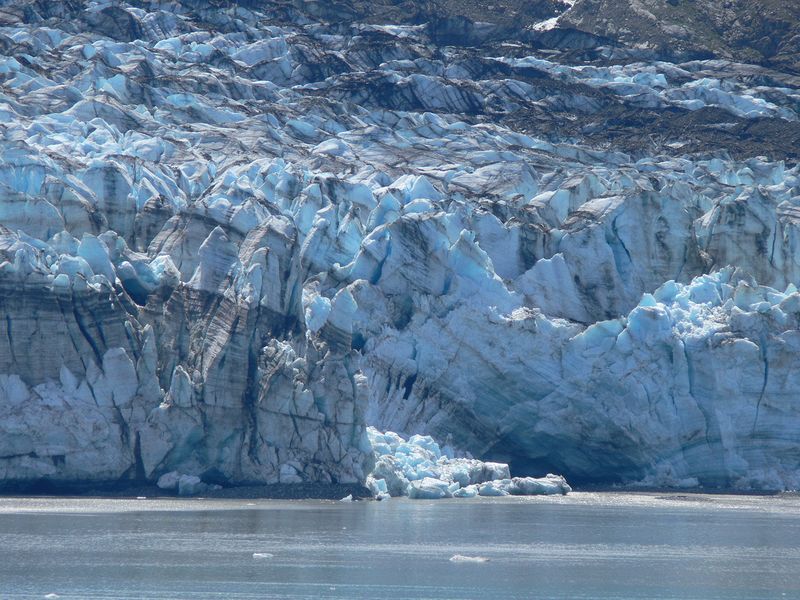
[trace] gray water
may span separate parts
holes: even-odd
[[[595,493],[574,493],[566,497],[420,501],[361,502],[209,500],[0,499],[0,598],[119,598],[230,598],[449,599],[584,598],[721,599],[800,598],[800,500],[796,497],[752,497]],[[449,561],[455,555],[487,558],[483,563]]]

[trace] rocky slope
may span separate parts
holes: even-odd
[[[0,470],[5,485],[45,478],[54,482],[149,480],[176,470],[220,484],[364,481],[373,465],[366,424],[410,434],[424,433],[482,458],[510,461],[518,474],[561,473],[576,481],[784,488],[800,484],[798,377],[800,170],[800,84],[785,51],[756,54],[637,44],[637,28],[614,29],[589,16],[594,2],[497,2],[492,6],[445,2],[368,3],[216,2],[205,0],[116,2],[31,0],[0,5]],[[681,19],[668,2],[615,4],[641,19],[644,10]]]
[[[800,4],[780,0],[724,0],[720,1],[698,0],[583,0],[559,21],[561,26],[572,27],[598,35],[607,36],[629,45],[643,46],[674,54],[691,53],[704,57],[712,56],[756,63],[800,74]]]

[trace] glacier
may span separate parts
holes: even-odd
[[[367,482],[376,494],[427,496],[507,492],[534,485],[497,471],[474,478],[465,462],[432,467],[413,476],[374,451],[367,428],[433,437],[446,446],[526,475],[564,474],[571,483],[616,483],[660,486],[795,490],[800,484],[800,379],[796,367],[800,338],[800,169],[791,151],[800,109],[800,82],[792,75],[727,59],[654,59],[652,50],[627,48],[558,28],[559,12],[541,15],[554,22],[503,38],[503,29],[458,23],[375,23],[363,18],[331,23],[308,7],[217,5],[199,0],[53,3],[27,0],[0,3],[0,479],[7,488],[41,480],[56,483],[145,481],[198,486],[317,482]]]

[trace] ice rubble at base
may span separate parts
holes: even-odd
[[[221,489],[221,486],[214,484],[210,484],[202,481],[201,477],[195,475],[183,474],[176,471],[171,471],[161,476],[157,481],[157,487],[166,491],[177,492],[179,496],[193,496]]]
[[[687,487],[722,485],[745,489],[796,489],[799,484],[792,431],[798,416],[796,358],[800,350],[800,295],[792,283],[783,291],[757,285],[732,268],[695,278],[689,285],[667,282],[652,294],[646,294],[627,317],[599,322],[585,328],[520,310],[498,318],[519,335],[520,350],[506,349],[497,358],[459,357],[459,367],[465,375],[454,391],[470,402],[478,402],[472,388],[491,378],[491,370],[502,364],[508,376],[533,388],[548,386],[546,396],[512,405],[507,413],[495,412],[493,422],[512,431],[514,442],[528,456],[560,454],[576,476],[590,480],[598,471],[627,473],[626,482],[654,486]],[[481,331],[481,322],[467,319],[453,325],[462,331],[469,329],[469,347],[484,345],[491,328]],[[538,438],[562,440],[557,444],[543,447]],[[419,370],[417,381],[440,375]],[[426,339],[431,343],[444,336],[436,330]],[[498,390],[496,406],[505,398]]]
[[[524,477],[511,477],[508,465],[455,456],[453,450],[447,447],[443,451],[431,436],[414,435],[406,439],[393,432],[383,433],[369,426],[367,430],[375,457],[375,465],[365,484],[377,499],[401,496],[407,496],[412,499],[470,498],[478,496],[539,495],[564,495],[570,492],[571,488],[562,476],[549,474],[542,478]]]

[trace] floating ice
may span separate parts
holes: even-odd
[[[449,560],[450,562],[459,563],[485,563],[490,561],[490,559],[486,557],[476,556],[469,556],[456,554],[452,556]]]

